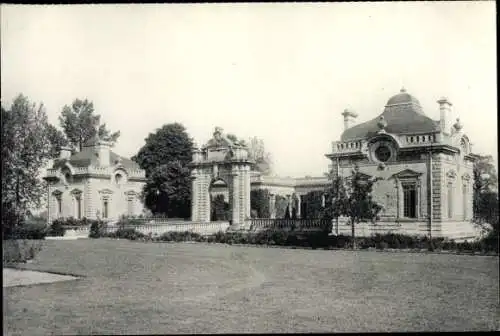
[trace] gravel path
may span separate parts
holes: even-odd
[[[63,281],[74,280],[79,279],[76,277],[35,271],[23,270],[8,268],[3,268],[3,287],[22,286],[30,285]]]

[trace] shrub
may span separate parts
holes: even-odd
[[[48,236],[64,236],[65,230],[63,226],[63,221],[59,219],[55,219],[51,224],[47,233]]]
[[[142,239],[146,237],[146,235],[140,232],[139,232],[132,228],[126,228],[124,229],[120,228],[115,232],[114,233],[114,238],[118,238],[125,239],[133,240]]]
[[[106,231],[106,225],[107,224],[102,221],[94,220],[89,220],[90,224],[89,237],[90,238],[110,237],[114,235],[112,234],[108,234]]]
[[[11,263],[23,263],[29,260],[32,260],[41,249],[42,247],[42,242],[39,240],[35,240],[13,239],[11,240],[4,240],[2,245],[3,251],[3,264],[5,265]]]
[[[8,233],[4,235],[4,239],[10,240],[13,239],[32,239],[37,240],[44,239],[47,234],[47,228],[46,224],[32,223],[27,222],[19,226],[14,227]]]

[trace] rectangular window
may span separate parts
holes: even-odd
[[[107,199],[104,199],[103,202],[103,218],[108,218],[108,203],[109,203]]]
[[[448,197],[448,218],[452,218],[453,216],[453,186],[450,182],[448,185],[447,199]]]
[[[81,197],[79,196],[76,197],[77,217],[79,219],[81,219],[81,211],[82,213],[81,205],[82,207]]]
[[[58,216],[61,216],[62,214],[62,201],[61,197],[57,197],[56,199],[57,203],[57,206]]]
[[[404,214],[403,212],[404,217],[409,218],[416,218],[416,213],[417,213],[416,209],[417,205],[417,195],[416,184],[412,183],[410,184],[404,184],[402,185],[403,189],[403,200],[404,202],[403,206]]]

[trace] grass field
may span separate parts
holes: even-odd
[[[45,241],[43,249],[32,264],[26,264],[24,268],[82,275],[80,280],[23,287],[4,288],[4,335],[87,334],[206,333],[353,332],[414,331],[458,331],[495,330],[499,328],[499,257],[405,253],[304,250],[226,246],[228,245],[148,243],[100,239],[69,241]]]

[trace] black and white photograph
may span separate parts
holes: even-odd
[[[89,335],[469,332],[500,331],[497,58],[496,1],[382,1],[366,2],[180,3],[0,5],[2,212],[3,294],[3,335]]]

